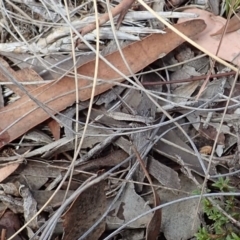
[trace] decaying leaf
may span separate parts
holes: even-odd
[[[219,1],[213,0],[209,0],[208,2],[209,8],[210,6],[211,12],[212,12],[216,15],[219,15],[220,7],[221,2]],[[201,2],[204,4],[205,4],[205,2]]]
[[[20,196],[19,192],[19,188],[20,184],[19,182],[11,183],[13,182],[8,182],[5,184],[0,184],[0,188],[3,189],[3,190],[5,194],[14,196],[18,197]]]
[[[122,150],[115,150],[115,151],[101,158],[98,158],[85,162],[77,167],[76,169],[78,170],[82,170],[87,171],[95,169],[99,169],[103,167],[107,167],[114,166],[118,164],[124,160],[128,157],[128,154]]]
[[[17,173],[20,174],[19,179],[22,183],[23,185],[25,182],[23,180],[27,181],[28,186],[33,190],[37,190],[41,188],[49,179],[54,179],[58,177],[61,173],[62,170],[61,170],[57,168],[53,168],[47,167],[47,165],[41,162],[37,162],[29,161],[27,165],[17,170]]]
[[[21,195],[23,199],[23,200],[24,215],[25,223],[29,221],[37,212],[37,203],[35,199],[33,197],[30,191],[27,187],[23,186],[21,186],[19,190]],[[37,218],[35,218],[29,223],[28,227],[32,228],[34,230],[38,229],[38,223]]]
[[[4,146],[6,143],[10,142],[38,124],[49,118],[49,113],[40,108],[36,101],[30,101],[29,97],[26,95],[12,104],[1,109],[0,116],[4,114],[4,117],[0,117],[1,132],[0,139],[0,146]],[[126,60],[134,73],[142,69],[160,57],[165,55],[184,41],[184,40],[172,31],[170,30],[166,30],[166,34],[154,34],[149,36],[138,42],[136,42],[127,46],[122,50]],[[46,104],[51,109],[51,113],[54,114],[73,104],[75,100],[75,83],[71,77],[66,76],[54,83],[46,84],[31,91],[29,94],[43,104]],[[85,77],[79,80],[79,92],[80,100],[83,101],[90,98],[92,90],[92,82],[87,79],[94,77],[95,61],[91,61],[78,68],[78,74]],[[107,90],[112,87],[116,81],[123,81],[122,77],[108,65],[104,61],[100,60],[99,65],[98,78],[109,82],[101,84],[96,88],[95,96]],[[191,38],[197,33],[202,31],[206,26],[203,20],[193,20],[186,23],[176,25],[176,28]],[[104,57],[108,61],[124,74],[129,76],[130,74],[128,69],[123,61],[119,52],[118,51]],[[2,77],[7,78],[1,70]],[[13,111],[13,109],[18,109],[18,111]]]
[[[66,240],[72,239],[73,240],[77,239],[83,235],[101,216],[105,212],[106,208],[106,199],[104,189],[106,182],[102,181],[94,185],[89,188],[77,197],[74,202],[70,208],[63,217],[64,222],[63,223],[65,233],[63,239]],[[105,230],[105,223],[103,220],[97,227],[89,236],[84,239],[98,239]]]
[[[171,80],[178,80],[191,78],[193,76],[198,76],[202,75],[198,72],[196,70],[194,67],[186,65],[183,66],[183,67],[175,71],[171,74]],[[175,83],[171,84],[171,89],[173,89],[173,90],[177,88],[178,87],[184,86],[187,83],[173,84]]]
[[[191,238],[195,234],[199,228],[201,223],[199,218],[196,214],[196,210],[198,202],[198,199],[189,200],[173,204],[169,206],[162,209],[163,216],[162,217],[162,228],[164,235],[167,240],[173,240],[178,239],[187,240]],[[162,189],[157,191],[159,195],[160,193],[162,202],[169,202],[181,198],[188,196],[188,194],[181,192],[177,193],[177,194],[171,191]],[[185,176],[181,174],[180,176],[181,182],[181,186],[182,186],[181,190],[192,194],[192,191],[196,190],[196,185]],[[201,182],[201,178],[196,176],[199,181]],[[193,221],[196,223],[193,225]]]
[[[50,191],[42,190],[34,190],[36,191],[32,191],[33,198],[36,199],[37,203],[37,206],[39,210],[49,199],[52,196],[54,192],[54,190]],[[56,207],[61,206],[62,203],[66,194],[66,191],[64,190],[59,190],[51,201],[48,205],[48,209],[45,209],[46,212],[49,209],[55,208]],[[70,197],[73,192],[74,191],[70,190],[67,193],[67,197]]]
[[[171,188],[180,189],[180,180],[178,176],[178,173],[171,168],[166,166],[158,161],[152,157],[149,157],[148,159],[147,166],[150,174],[159,181],[159,183],[167,187]]]
[[[110,211],[107,217],[107,229],[111,230],[116,229],[122,225],[122,224],[126,223],[144,212],[150,210],[150,209],[149,205],[147,205],[143,198],[138,195],[135,191],[134,186],[134,184],[130,182],[126,184],[125,190],[121,197],[115,204],[112,211]],[[145,228],[147,224],[151,219],[153,214],[149,214],[133,222],[128,225],[128,228],[137,228],[137,229],[141,228]]]
[[[177,103],[186,102],[188,99],[193,93],[197,88],[199,84],[199,82],[195,81],[196,82],[192,82],[185,84],[181,84],[183,85],[177,88],[173,91],[173,94],[177,96],[172,98],[172,101]]]
[[[7,211],[1,215],[0,222],[0,233],[4,228],[6,231],[6,238],[10,238],[18,229],[19,231],[20,225],[21,227],[20,219],[19,219],[17,214],[15,214],[9,210]],[[14,240],[20,240],[23,239],[19,237],[19,235],[18,234],[15,238],[14,236]]]
[[[206,128],[203,127],[203,124],[200,124],[199,133],[208,139],[210,139],[214,141],[216,138],[217,133],[217,129],[215,127],[211,126],[209,126]],[[225,145],[225,137],[223,133],[221,132],[220,131],[217,141],[218,144]]]

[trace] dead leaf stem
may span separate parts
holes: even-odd
[[[148,82],[143,82],[142,85],[145,86],[150,86],[163,85],[177,83],[191,82],[206,79],[207,75],[204,75],[200,76],[195,76],[188,79],[174,80],[163,82],[164,81]],[[235,75],[236,73],[235,71],[232,71],[228,72],[215,74],[211,74],[209,78],[222,78],[220,77]]]
[[[161,209],[159,209],[155,211],[153,216],[149,222],[147,226],[147,230],[146,237],[147,240],[153,239],[157,239],[158,236],[160,231],[162,217],[162,213]],[[158,194],[156,192],[154,186],[153,188],[153,183],[149,174],[141,157],[134,144],[132,144],[132,148],[140,165],[143,170],[143,171],[151,186],[154,198],[154,207],[156,207],[160,205],[160,198]]]

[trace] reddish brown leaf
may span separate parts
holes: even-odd
[[[226,33],[228,33],[236,31],[239,29],[240,29],[240,12],[239,12],[230,19],[227,26]],[[218,35],[223,34],[225,26],[222,27],[222,28],[215,33],[211,34],[211,36],[215,36]]]
[[[215,141],[217,135],[217,131],[215,127],[211,126],[208,126],[208,128],[204,128],[203,125],[204,124],[201,124],[199,129],[199,133],[208,139]],[[217,143],[223,145],[225,145],[225,137],[224,133],[221,132],[218,137]]]
[[[60,125],[56,120],[52,119],[48,121],[48,126],[50,129],[52,133],[55,140],[61,139],[60,138]]]
[[[41,108],[32,100],[30,100],[28,96],[24,96],[12,104],[11,104],[1,109],[0,114],[0,124],[3,131],[0,132],[0,147],[22,135],[30,129],[49,118],[49,114]],[[134,73],[139,71],[157,59],[161,56],[165,55],[185,41],[172,31],[167,29],[165,34],[154,34],[149,36],[138,42],[136,42],[127,46],[122,50],[126,60]],[[73,78],[66,76],[64,76],[61,80],[41,86],[30,92],[31,96],[52,109],[51,114],[61,111],[75,102],[75,83]],[[88,76],[85,78],[79,79],[79,97],[81,101],[89,99],[92,91],[92,81],[89,81],[87,77],[93,77],[94,73],[95,61],[91,61],[78,68],[78,74],[82,76]],[[95,96],[111,88],[117,80],[119,82],[123,81],[120,75],[107,65],[104,61],[100,60],[98,74],[98,78],[110,82],[97,85]],[[205,29],[206,25],[203,20],[194,20],[187,22],[175,25],[175,27],[187,36],[192,37]],[[130,76],[129,71],[122,59],[121,54],[117,51],[106,56],[105,58],[119,70],[124,74]],[[6,131],[9,137],[8,142],[6,138]]]
[[[43,81],[43,79],[32,69],[23,69],[16,71],[12,70],[6,61],[1,58],[0,59],[0,63],[6,67],[9,73],[13,75],[16,80],[17,78],[18,82],[32,82]],[[13,85],[8,85],[8,89],[9,88],[14,92],[20,96],[23,96],[24,94],[17,86]],[[31,91],[38,87],[37,83],[33,85],[25,85],[24,88],[29,91]],[[4,75],[0,73],[0,81],[3,82],[7,82],[9,81]]]
[[[104,180],[94,185],[89,188],[77,197],[75,201],[71,207],[64,216],[64,222],[63,222],[65,234],[64,235],[64,240],[76,240],[84,234],[101,216],[105,212],[106,204],[106,199],[104,191],[105,184]],[[105,223],[103,220],[98,226],[89,236],[84,239],[98,239],[105,230]]]
[[[0,232],[2,229],[6,229],[6,235],[5,237],[9,238],[19,229],[21,224],[19,219],[17,215],[10,211],[6,211],[1,217],[0,222]],[[14,240],[21,240],[22,238],[21,239],[18,235],[14,237]]]
[[[13,163],[15,164],[10,164],[0,169],[0,182],[1,182],[11,174],[18,168],[19,164],[20,163]]]
[[[160,232],[162,217],[162,211],[163,210],[159,209],[155,211],[154,210],[154,214],[149,223],[148,223],[146,235],[146,240],[154,240],[158,239],[159,234]],[[154,207],[159,206],[160,204],[160,198],[154,188],[153,187],[154,191],[153,193],[154,197]]]

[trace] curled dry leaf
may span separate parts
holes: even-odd
[[[212,146],[205,146],[200,149],[200,153],[203,154],[210,155],[212,151]]]

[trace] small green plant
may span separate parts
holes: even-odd
[[[202,229],[201,227],[196,235],[195,235],[198,240],[211,240],[211,238],[210,238],[208,230],[204,227],[202,227]]]
[[[231,5],[233,10],[235,12],[236,12],[240,6],[240,0],[225,0],[225,3],[226,15],[228,15],[231,8]]]
[[[209,223],[205,227],[201,227],[195,236],[196,236],[197,240],[240,240],[240,235],[236,231],[233,226],[230,222],[228,217],[222,214],[222,212],[215,206],[212,203],[209,199],[205,198],[203,201],[203,210],[207,218]],[[239,213],[237,213],[235,205],[235,198],[232,196],[227,196],[223,198],[216,198],[214,201],[228,214],[238,220],[239,218]],[[211,185],[221,192],[230,192],[234,190],[229,184],[229,179],[219,178],[218,181]]]

